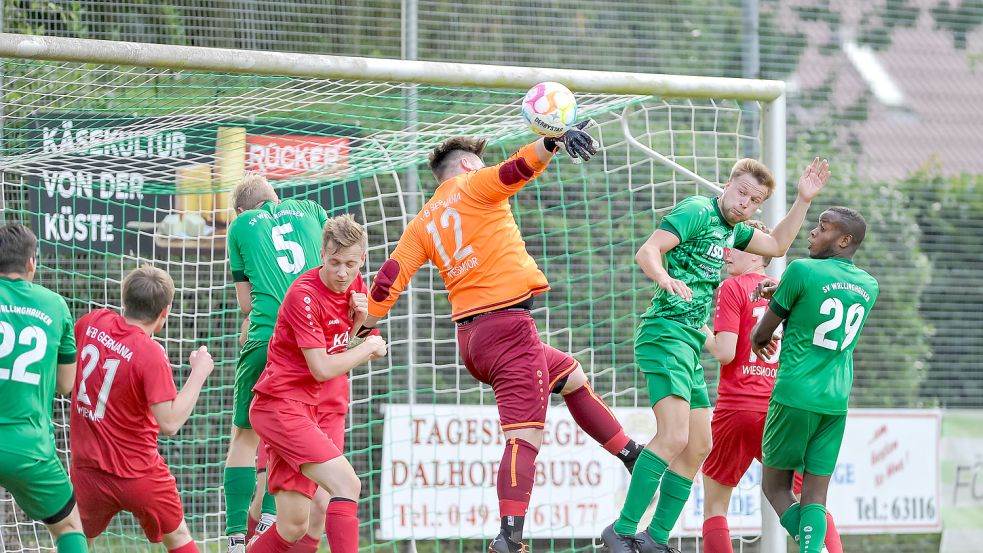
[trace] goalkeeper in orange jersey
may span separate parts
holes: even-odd
[[[514,552],[526,549],[522,541],[523,524],[534,482],[535,460],[543,439],[544,424],[550,393],[561,393],[576,423],[630,470],[642,447],[629,438],[602,399],[593,391],[580,364],[573,357],[541,342],[531,312],[533,297],[550,289],[546,278],[527,251],[508,200],[545,169],[561,144],[572,157],[587,161],[597,150],[583,123],[566,131],[561,137],[536,140],[496,166],[485,167],[481,159],[486,143],[483,139],[456,137],[447,140],[431,151],[429,165],[440,186],[406,228],[390,258],[381,267],[369,292],[369,316],[358,335],[365,335],[389,311],[414,274],[428,259],[438,267],[449,293],[463,364],[476,379],[493,387],[506,442],[497,482],[502,531],[489,545],[490,552]]]

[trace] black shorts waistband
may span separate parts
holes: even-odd
[[[467,324],[482,316],[503,311],[520,310],[531,311],[534,306],[534,297],[530,297],[520,302],[486,312],[466,317],[455,321],[458,325]]]

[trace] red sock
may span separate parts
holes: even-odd
[[[288,553],[293,544],[287,541],[279,534],[275,522],[271,527],[258,538],[248,549],[248,553]]]
[[[247,531],[245,535],[245,540],[247,544],[254,534],[259,521],[251,516],[252,515],[247,515]]]
[[[733,553],[732,543],[726,516],[716,516],[705,520],[703,524],[702,532],[704,543],[704,553]]]
[[[328,505],[326,521],[326,533],[331,553],[357,553],[359,540],[359,520],[357,514],[358,503],[354,501],[342,498],[332,498]]]
[[[582,429],[610,453],[616,456],[630,441],[622,426],[613,415],[608,407],[601,398],[597,395],[588,383],[563,397],[572,416],[578,425]]]
[[[315,553],[318,548],[320,540],[319,538],[315,538],[306,533],[304,536],[289,549],[288,553]]]
[[[535,460],[539,450],[523,439],[511,438],[507,442],[498,473],[497,488],[500,510],[500,517],[515,516],[525,516],[533,489],[535,474]]]
[[[826,519],[827,521],[827,531],[824,543],[829,553],[843,553],[843,548],[840,536],[834,524],[832,514],[827,511]]]
[[[175,549],[167,550],[171,553],[199,553],[199,550],[194,540],[193,540],[188,543]]]

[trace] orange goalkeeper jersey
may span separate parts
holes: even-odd
[[[502,163],[448,179],[442,183],[405,230],[392,254],[376,275],[369,296],[369,314],[380,319],[389,311],[415,272],[428,260],[438,267],[447,288],[455,320],[515,304],[549,289],[548,281],[526,249],[508,199],[544,170],[548,163],[539,159],[534,144],[528,144]]]

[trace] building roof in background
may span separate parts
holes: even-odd
[[[882,80],[863,53],[858,64],[854,40],[845,33],[833,38],[825,25],[799,19],[792,7],[811,4],[792,1],[780,11],[784,27],[806,34],[809,46],[790,80],[792,93],[818,86],[832,77],[832,102],[839,109],[847,109],[867,95],[869,111],[867,120],[853,130],[861,148],[858,170],[861,176],[879,179],[901,178],[929,164],[937,167],[945,175],[983,172],[983,29],[968,34],[965,50],[956,49],[951,32],[938,27],[930,12],[939,0],[912,0],[920,13],[913,27],[892,29],[890,46],[873,50],[876,62],[893,82],[901,96],[900,107],[891,95],[879,99],[869,79]],[[831,8],[841,16],[843,29],[857,28],[864,14],[856,1],[839,0],[832,3]],[[821,49],[831,39],[838,49]],[[802,119],[807,122],[810,114],[806,113]],[[979,57],[974,66],[974,54]]]

